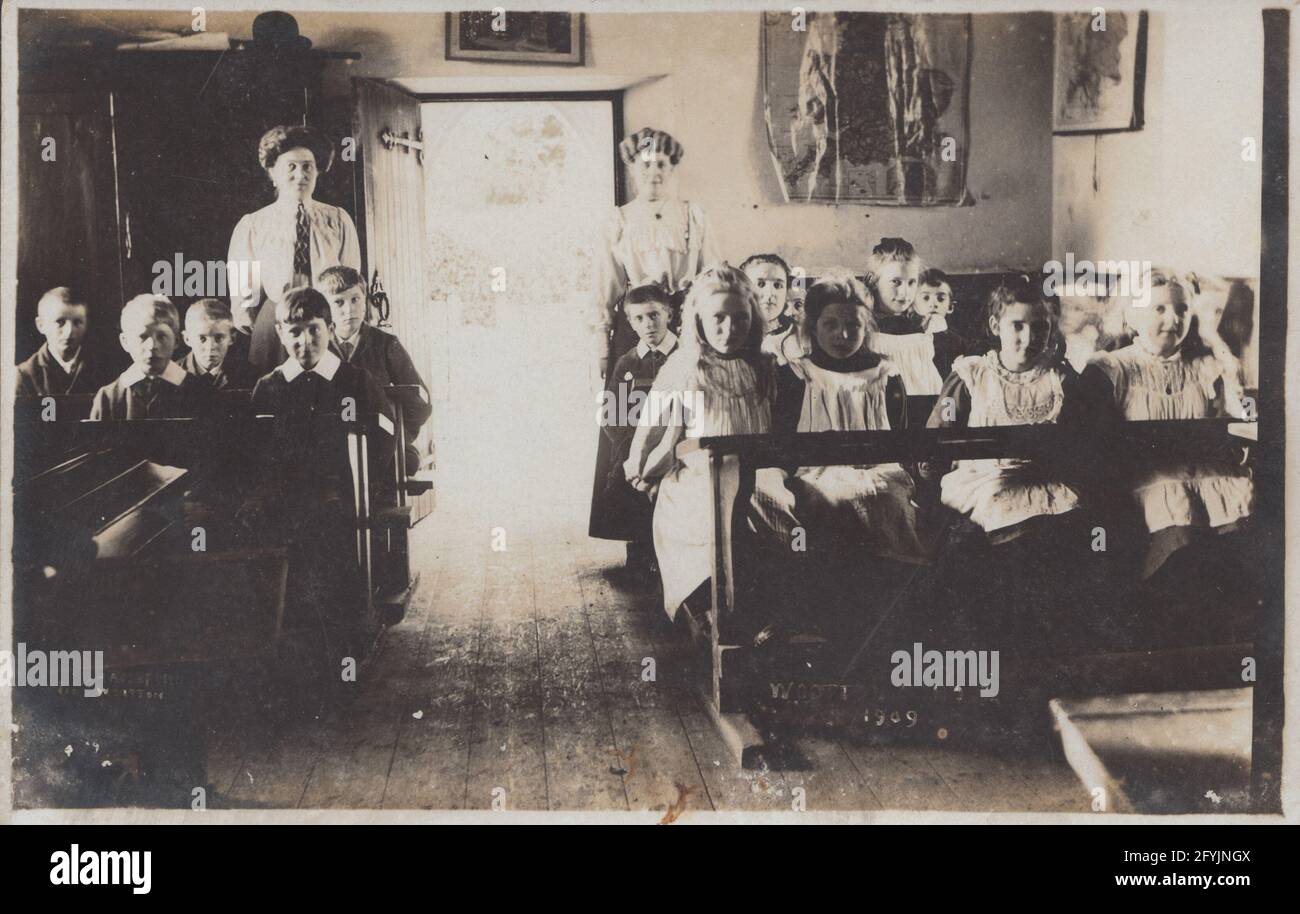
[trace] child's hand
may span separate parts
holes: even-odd
[[[940,478],[948,472],[950,468],[945,462],[939,461],[918,462],[917,469],[919,474],[922,479],[928,482],[932,482]]]
[[[254,318],[251,310],[243,301],[231,309],[233,329],[246,335],[250,335],[254,322]]]

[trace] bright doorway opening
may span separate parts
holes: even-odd
[[[431,425],[437,461],[439,513],[446,517],[473,517],[475,527],[524,526],[532,531],[585,535],[598,429],[596,422],[599,385],[592,366],[590,337],[593,268],[600,232],[615,204],[614,142],[617,113],[614,100],[431,100],[422,106],[426,182],[427,287],[433,307],[433,344],[428,376],[435,403]]]

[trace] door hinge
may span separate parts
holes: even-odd
[[[411,138],[409,132],[397,134],[386,126],[380,133],[380,140],[384,148],[391,150],[395,147],[402,147],[407,151],[415,151],[418,163],[422,163],[422,157],[424,146],[422,140],[422,129],[417,128],[415,132],[415,139]]]

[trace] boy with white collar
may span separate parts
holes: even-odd
[[[290,290],[276,306],[276,331],[281,343],[289,353],[289,359],[259,380],[252,393],[253,412],[280,417],[280,431],[291,435],[284,448],[275,449],[286,465],[308,473],[320,467],[310,453],[311,421],[316,414],[337,415],[363,425],[369,434],[368,449],[372,464],[371,486],[382,486],[391,474],[375,469],[386,468],[394,452],[392,406],[375,380],[364,370],[346,362],[330,349],[333,329],[330,307],[323,295],[312,287]]]
[[[649,393],[660,369],[677,348],[678,338],[668,327],[672,310],[667,291],[656,283],[633,288],[626,295],[624,310],[629,323],[638,336],[638,343],[620,356],[606,380],[605,402],[615,405],[608,420],[602,415],[602,431],[609,444],[601,448],[607,460],[602,478],[598,476],[588,535],[601,538],[627,541],[626,571],[639,583],[652,582],[656,573],[651,525],[653,501],[628,483],[623,471],[644,399]]]
[[[253,412],[275,416],[265,463],[253,492],[254,498],[243,510],[251,525],[268,544],[288,545],[292,586],[286,605],[286,625],[320,624],[324,640],[319,673],[337,684],[341,661],[357,655],[366,595],[355,559],[356,516],[348,449],[333,421],[354,422],[367,433],[372,504],[393,502],[391,464],[394,452],[392,408],[378,384],[363,370],[347,363],[329,349],[333,328],[329,304],[318,290],[306,287],[290,290],[275,307],[276,334],[290,357],[256,383],[252,397]]]
[[[912,309],[921,319],[923,332],[932,336],[934,343],[934,363],[940,375],[947,378],[954,360],[961,355],[972,354],[973,348],[968,341],[949,328],[947,319],[953,312],[955,305],[950,278],[943,271],[936,268],[928,268],[921,271],[918,279],[916,295]]]
[[[179,363],[188,373],[200,379],[213,390],[251,390],[259,377],[251,365],[232,353],[233,321],[230,309],[226,302],[215,298],[205,298],[197,301],[187,310],[182,337],[190,351]]]
[[[95,420],[176,418],[196,415],[206,407],[209,393],[202,383],[171,360],[179,334],[178,313],[170,300],[163,296],[141,294],[128,301],[121,312],[119,342],[132,360],[132,365],[113,382],[100,388],[96,393],[89,418]]]
[[[334,339],[329,348],[345,362],[363,369],[373,377],[381,389],[391,385],[415,385],[427,389],[410,356],[398,337],[366,323],[368,304],[365,281],[358,271],[348,266],[335,266],[322,271],[317,278],[316,287],[325,297],[331,309]],[[430,419],[432,407],[427,399],[416,403],[408,402],[402,406],[406,441],[402,442],[408,472],[413,473],[419,468],[420,458],[415,443],[419,429]]]

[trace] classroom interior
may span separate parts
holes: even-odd
[[[844,265],[858,273],[881,236],[904,236],[953,276],[1039,273],[1050,260],[1138,258],[1214,276],[1246,315],[1240,349],[1249,387],[1260,387],[1261,170],[1242,140],[1264,137],[1265,27],[1257,7],[1216,6],[1212,28],[1198,5],[1148,13],[1142,129],[1075,135],[1053,134],[1053,13],[974,13],[970,18],[968,205],[928,207],[786,202],[766,142],[759,12],[587,13],[583,66],[566,68],[444,59],[444,13],[294,12],[320,57],[312,74],[311,120],[337,136],[353,131],[367,80],[410,100],[398,133],[422,141],[421,155],[337,163],[318,196],[350,211],[362,233],[367,275],[378,269],[391,303],[391,320],[429,387],[434,414],[421,438],[422,475],[431,481],[407,544],[415,586],[404,617],[377,640],[355,702],[287,720],[211,721],[206,734],[209,808],[634,812],[667,823],[690,811],[787,813],[791,810],[1098,813],[1097,802],[1044,706],[1041,738],[1009,746],[955,726],[900,740],[872,726],[791,734],[788,749],[743,765],[694,688],[691,652],[664,623],[657,595],[616,587],[607,570],[623,561],[623,545],[586,536],[600,387],[588,359],[592,248],[610,209],[630,198],[614,148],[618,137],[647,125],[669,131],[687,150],[677,175],[680,196],[704,206],[721,255],[734,264],[757,252],[775,251],[813,276]],[[25,136],[52,133],[87,160],[79,185],[39,173],[39,147],[24,152],[14,362],[39,345],[31,320],[41,289],[72,282],[93,290],[91,330],[113,346],[113,313],[144,279],[141,266],[122,265],[119,243],[124,204],[140,224],[175,203],[179,185],[148,185],[168,150],[113,191],[102,179],[157,136],[123,142],[115,117],[150,118],[119,100],[106,121],[102,93],[51,72],[64,57],[152,29],[184,29],[184,11],[21,10],[19,124]],[[1229,776],[1250,784],[1251,709],[1232,697],[1225,740],[1246,758]],[[255,13],[209,10],[206,29],[247,37]],[[209,239],[220,258],[230,225],[185,226],[190,257]],[[13,787],[18,807],[51,802],[20,774]],[[150,803],[116,782],[116,801]],[[560,162],[541,162],[562,130]],[[1180,811],[1206,811],[1208,802],[1193,796]],[[120,226],[110,242],[97,227],[108,220]],[[108,136],[117,138],[113,163],[103,159]],[[217,212],[253,209],[245,198]]]

